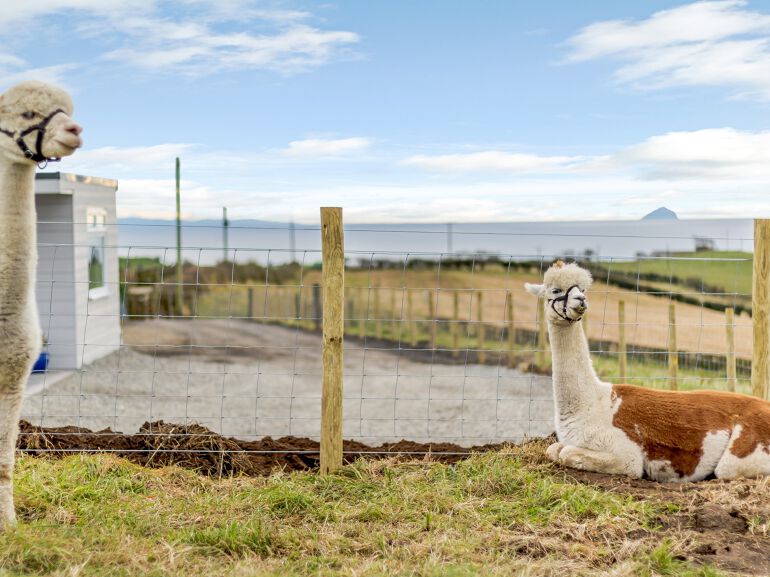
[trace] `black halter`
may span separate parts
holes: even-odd
[[[27,158],[37,163],[39,168],[45,168],[49,162],[56,162],[62,159],[59,157],[46,157],[42,152],[43,141],[46,131],[48,125],[55,115],[60,113],[64,113],[64,109],[56,109],[37,124],[30,126],[19,133],[17,138],[14,132],[0,128],[0,132],[13,139]],[[26,136],[35,131],[38,132],[35,145],[35,151],[29,148],[24,139]]]
[[[571,323],[574,322],[578,322],[582,320],[582,316],[577,319],[573,319],[567,316],[567,307],[570,293],[573,289],[577,288],[579,289],[578,285],[573,285],[568,288],[564,295],[556,298],[550,299],[548,301],[550,304],[553,311],[561,318]],[[560,312],[556,307],[556,303],[562,301],[563,301],[562,311]]]

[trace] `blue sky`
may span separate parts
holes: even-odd
[[[120,215],[168,218],[173,215],[173,158],[183,158],[183,208],[187,218],[215,218],[226,204],[232,217],[315,222],[321,205],[343,205],[347,222],[410,222],[635,219],[663,204],[689,218],[770,216],[770,2],[731,0],[689,3],[660,1],[615,2],[413,1],[386,0],[321,2],[240,0],[37,0],[4,6],[0,16],[0,90],[28,77],[49,80],[72,91],[78,120],[84,127],[85,148],[53,169],[118,178]]]

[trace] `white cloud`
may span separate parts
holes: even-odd
[[[727,127],[684,132],[673,132],[652,137],[637,145],[629,147],[615,155],[613,159],[618,165],[633,169],[645,177],[671,180],[711,178],[738,179],[770,178],[770,131],[746,132]]]
[[[417,155],[407,158],[402,162],[406,165],[437,172],[472,172],[483,171],[530,172],[545,172],[558,171],[580,162],[582,158],[566,156],[543,156],[520,153],[512,153],[493,150],[461,154],[432,155]]]
[[[193,144],[172,143],[147,146],[127,147],[104,147],[79,151],[68,163],[70,165],[69,170],[92,173],[97,171],[110,173],[143,170],[173,170],[176,157],[183,156],[195,148]]]
[[[613,20],[595,23],[585,27],[567,41],[571,51],[566,60],[572,62],[609,58],[623,62],[613,76],[620,83],[643,89],[655,89],[677,86],[730,86],[739,95],[770,99],[770,14],[746,9],[746,0],[720,0],[698,2],[658,12],[647,19],[638,21]]]
[[[204,75],[236,70],[268,70],[286,74],[295,74],[323,65],[335,58],[346,55],[345,49],[360,42],[359,35],[351,31],[323,29],[306,23],[313,16],[305,11],[265,8],[256,0],[227,0],[223,2],[206,2],[199,0],[185,0],[182,7],[150,0],[37,0],[12,4],[0,11],[0,35],[6,39],[22,25],[37,26],[40,34],[54,18],[66,15],[72,18],[72,33],[81,38],[103,41],[112,47],[100,56],[103,62],[118,63],[148,71]],[[0,54],[0,67],[9,64],[20,65],[20,58],[11,54]]]
[[[76,67],[76,64],[68,63],[36,68],[32,67],[18,67],[17,63],[10,67],[4,67],[0,61],[0,90],[10,87],[20,82],[27,80],[36,80],[59,86],[65,89],[71,90],[68,84],[68,73]]]
[[[367,149],[371,144],[370,139],[362,137],[352,137],[341,139],[309,139],[294,141],[290,142],[288,148],[281,151],[286,155],[300,157],[318,157],[342,155],[359,152]]]

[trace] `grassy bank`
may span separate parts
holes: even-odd
[[[310,473],[277,474],[267,478],[209,479],[179,468],[145,469],[113,456],[74,456],[61,460],[22,457],[19,462],[17,493],[21,522],[17,528],[0,535],[0,575],[185,575],[422,575],[427,576],[514,575],[624,575],[719,576],[720,571],[683,560],[698,547],[697,534],[674,526],[672,519],[683,516],[681,506],[662,499],[642,499],[577,481],[543,460],[543,442],[477,456],[454,465],[420,462],[360,461],[327,478]]]

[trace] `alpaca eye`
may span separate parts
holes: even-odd
[[[38,116],[36,112],[32,111],[25,111],[27,112],[23,112],[21,116],[25,119],[30,120],[31,120]]]
[[[561,289],[557,288],[554,288],[552,291],[553,294],[558,294],[562,292]]]

